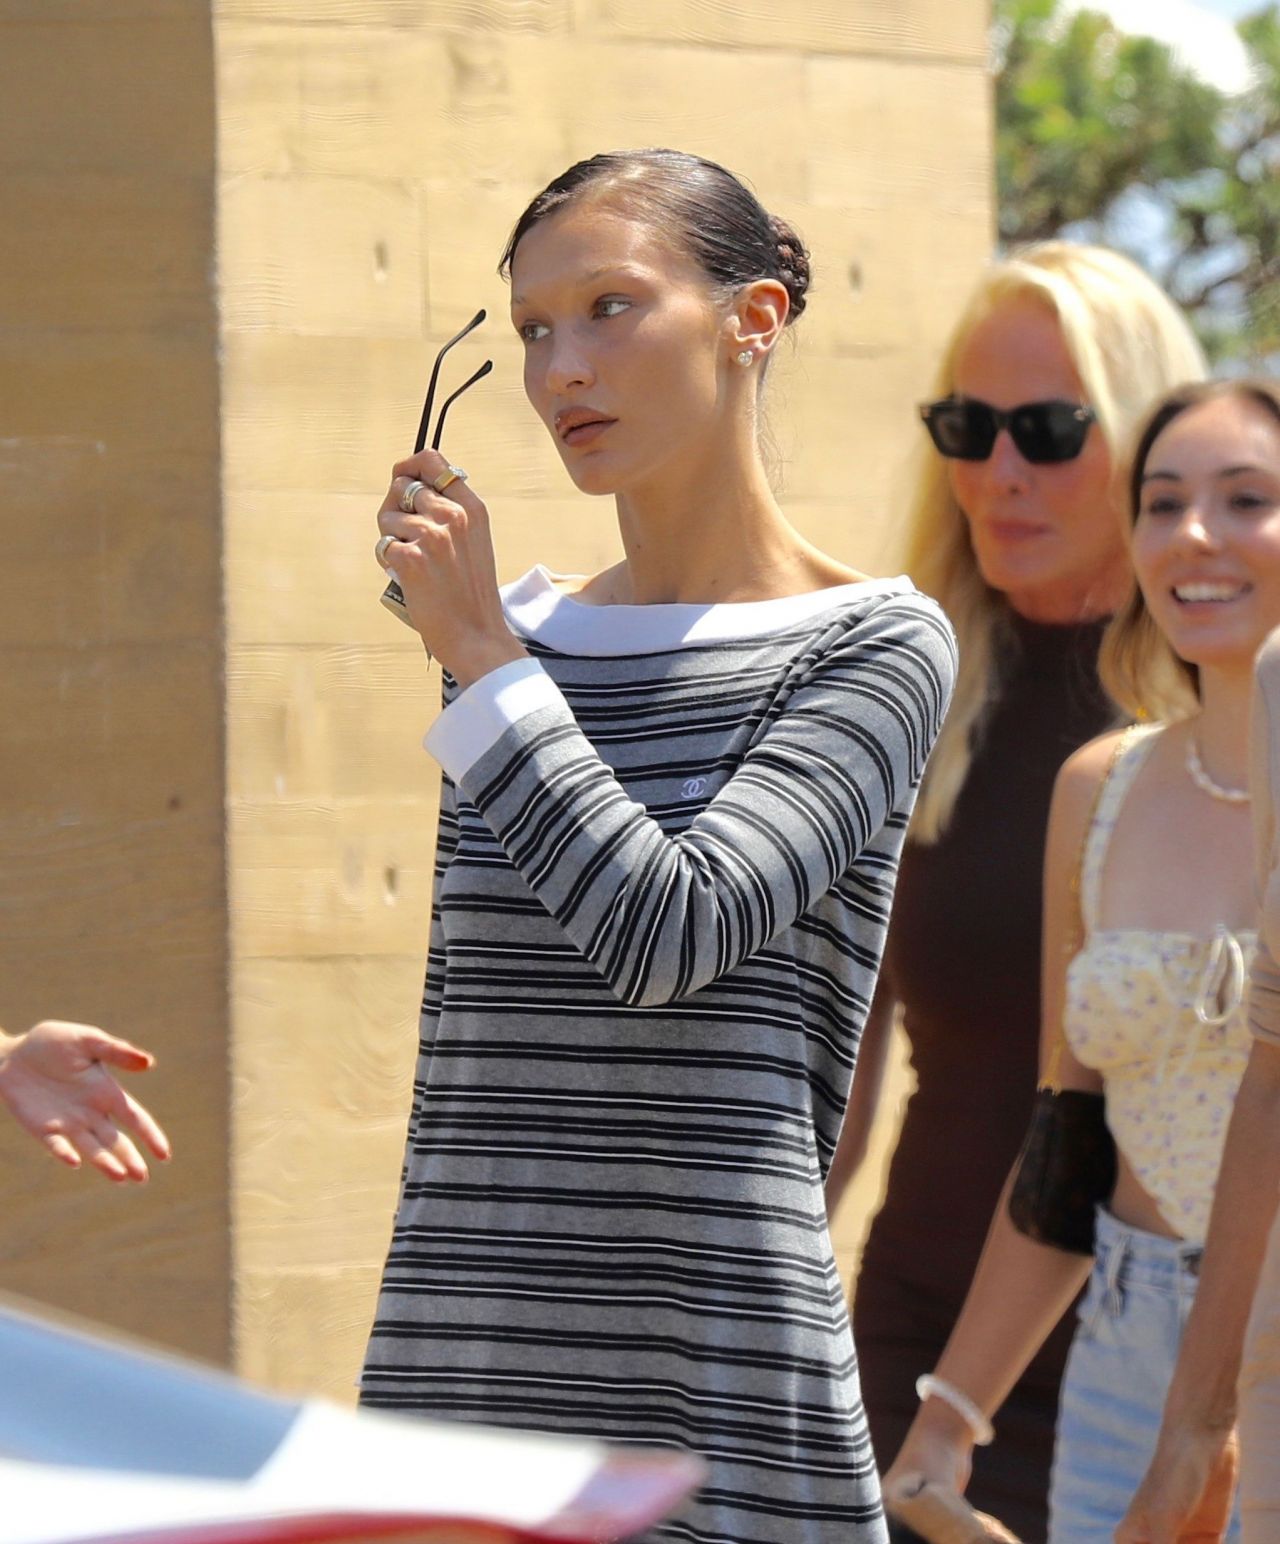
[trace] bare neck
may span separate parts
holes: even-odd
[[[1007,598],[1012,609],[1027,621],[1051,624],[1065,624],[1105,619],[1113,615],[1119,608],[1129,591],[1131,572],[1127,557],[1122,556],[1115,564],[1083,580],[1073,577],[1056,584],[1025,591],[1009,592]]]
[[[856,576],[818,553],[790,524],[776,502],[754,447],[747,454],[723,455],[619,494],[615,502],[626,560],[611,574],[613,599],[633,604],[672,602],[710,603],[765,599],[806,591]]]
[[[1191,725],[1200,759],[1212,778],[1226,787],[1245,787],[1248,779],[1248,745],[1252,682],[1252,668],[1228,669],[1205,667],[1200,672],[1200,710]]]

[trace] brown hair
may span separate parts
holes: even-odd
[[[717,289],[730,293],[757,279],[775,279],[785,287],[789,298],[788,324],[803,312],[810,283],[810,258],[801,238],[787,222],[767,212],[743,181],[717,163],[686,152],[659,148],[601,153],[576,163],[548,184],[530,203],[516,223],[499,262],[499,274],[508,279],[519,242],[542,220],[583,196],[609,197],[623,213],[638,215],[678,242]]]
[[[1153,620],[1137,582],[1109,625],[1100,651],[1099,670],[1105,689],[1126,712],[1137,718],[1176,719],[1194,712],[1199,699],[1199,677],[1197,668],[1176,654]],[[1165,394],[1148,413],[1137,434],[1129,461],[1126,481],[1130,537],[1139,516],[1144,475],[1151,450],[1163,431],[1183,413],[1212,401],[1235,400],[1259,407],[1280,423],[1280,387],[1268,380],[1254,379],[1186,383]]]

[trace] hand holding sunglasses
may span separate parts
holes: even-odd
[[[415,456],[422,452],[426,443],[439,373],[444,357],[452,348],[485,320],[486,312],[482,307],[467,324],[441,347],[434,361],[414,448]],[[431,443],[432,450],[439,450],[446,416],[451,405],[465,392],[493,369],[492,359],[486,361],[442,404]],[[387,586],[380,598],[383,605],[408,626],[413,626],[406,607],[403,592],[398,582],[393,579]],[[455,476],[450,480],[465,479],[466,474],[459,469],[451,468]],[[447,481],[433,482],[436,491],[443,491]],[[380,541],[378,554],[380,564],[386,549]]]
[[[1031,401],[1004,411],[975,398],[951,396],[919,407],[920,415],[938,452],[949,460],[984,461],[990,457],[1000,430],[1007,429],[1017,450],[1029,464],[1056,464],[1072,460],[1082,452],[1090,427],[1097,417],[1090,406],[1062,400]]]
[[[392,480],[378,514],[379,535],[374,556],[396,582],[383,597],[384,603],[420,635],[429,659],[437,656],[462,690],[495,668],[524,657],[526,652],[507,625],[499,590],[487,507],[469,485],[465,471],[450,464],[438,447],[448,405],[492,368],[488,361],[443,404],[430,450],[423,447],[430,419],[436,372],[432,377],[414,454],[394,465]],[[483,319],[483,312],[441,351],[441,355]],[[405,602],[405,590],[413,602],[412,618]]]

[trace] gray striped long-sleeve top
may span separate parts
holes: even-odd
[[[884,1537],[849,1331],[825,1222],[821,1183],[835,1143],[884,941],[899,855],[915,792],[954,683],[954,639],[938,608],[903,580],[868,581],[781,600],[713,606],[588,606],[563,595],[542,568],[503,591],[508,620],[531,654],[459,692],[447,682],[445,708],[426,741],[445,769],[421,1044],[400,1201],[362,1383],[363,1402],[464,1419],[692,1447],[710,1460],[710,1483],[663,1536],[702,1544]]]

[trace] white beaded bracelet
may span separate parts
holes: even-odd
[[[972,1400],[952,1384],[931,1374],[925,1374],[918,1378],[915,1385],[917,1396],[922,1402],[931,1396],[937,1398],[952,1408],[969,1426],[975,1445],[986,1446],[993,1442],[995,1434],[994,1427]]]

